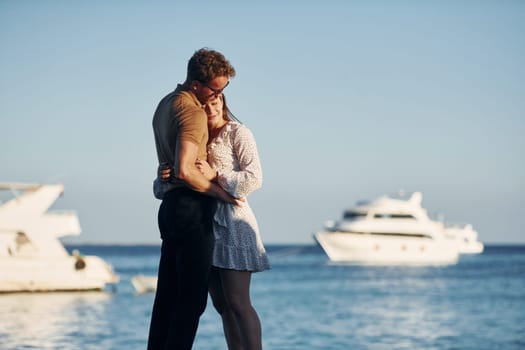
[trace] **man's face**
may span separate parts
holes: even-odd
[[[203,104],[207,103],[211,100],[216,98],[222,94],[222,92],[229,82],[229,78],[226,76],[220,76],[213,79],[206,84],[202,82],[197,82],[197,87],[195,90],[195,94],[199,101]]]

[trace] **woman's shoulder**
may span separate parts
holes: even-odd
[[[245,127],[244,125],[236,121],[231,121],[231,120],[227,122],[226,126],[227,130],[231,131],[235,131],[239,129]]]
[[[235,121],[229,121],[227,125],[227,132],[236,137],[252,136],[252,133],[250,129],[246,126],[245,125]]]

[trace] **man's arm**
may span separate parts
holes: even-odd
[[[177,142],[179,151],[178,156],[175,160],[174,168],[175,176],[186,183],[191,189],[222,200],[229,203],[237,205],[241,205],[242,201],[231,196],[219,186],[209,181],[199,170],[195,164],[198,152],[198,146],[193,142],[179,139]]]

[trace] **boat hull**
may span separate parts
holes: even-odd
[[[86,291],[90,290],[99,291],[104,289],[107,284],[113,284],[118,282],[118,278],[113,272],[110,266],[97,256],[87,256],[80,258],[71,256],[56,258],[36,258],[32,257],[0,258],[0,264],[3,270],[2,277],[0,281],[0,293],[27,292],[79,291]]]
[[[484,249],[484,245],[480,242],[471,242],[473,243],[464,244],[460,245],[460,253],[463,254],[479,254],[483,253]]]
[[[457,263],[459,256],[457,245],[447,240],[437,240],[425,237],[408,237],[342,232],[321,231],[315,234],[314,238],[332,261],[337,262],[380,265],[444,265]]]

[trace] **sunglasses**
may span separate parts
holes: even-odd
[[[206,87],[213,92],[213,94],[209,96],[211,97],[212,96],[216,98],[217,97],[222,94],[223,90],[229,85],[229,80],[223,88],[219,89],[214,89],[207,84],[199,81],[200,84]]]

